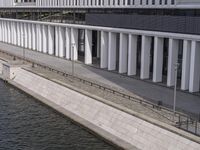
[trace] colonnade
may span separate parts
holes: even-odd
[[[69,6],[76,7],[128,7],[132,6],[139,7],[168,7],[175,6],[176,3],[180,3],[176,1],[178,0],[27,0],[29,1],[21,0],[15,0],[17,1],[11,0],[0,0],[0,7],[4,7],[27,6],[32,6],[41,7],[39,6],[46,7],[71,7]]]
[[[104,28],[91,27],[84,28],[84,25],[75,26],[77,25],[52,24],[33,22],[24,22],[0,20],[0,41],[44,53],[71,60],[78,60],[79,42],[79,30],[84,30],[84,64],[93,64],[93,50],[94,52],[93,43],[93,33],[94,31],[98,33],[96,42],[100,60],[99,68],[106,68],[109,70],[116,70],[120,73],[126,74],[129,76],[139,75],[142,80],[147,79],[152,79],[153,82],[163,82],[163,78],[164,48],[167,44],[167,67],[166,82],[167,86],[174,86],[175,74],[175,65],[179,58],[179,50],[181,49],[182,53],[181,74],[181,90],[188,90],[191,92],[198,92],[200,89],[200,42],[196,40],[185,39],[185,36],[179,39],[171,37],[164,37],[156,35],[149,35],[141,34],[141,35],[125,32],[115,30],[115,31],[104,30]],[[150,71],[150,66],[152,64],[153,71]],[[141,55],[138,55],[139,51]]]
[[[85,6],[89,7],[92,6],[96,7],[101,6],[107,7],[108,5],[110,7],[114,6],[118,6],[122,7],[127,6],[166,6],[175,5],[176,0],[36,0],[36,6],[74,6],[81,7]]]

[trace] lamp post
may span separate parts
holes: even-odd
[[[23,40],[23,64],[25,64],[25,34],[24,33],[22,34]]]
[[[175,79],[174,92],[174,98],[173,111],[175,116],[176,108],[176,100],[177,96],[176,98],[177,93],[176,95],[177,89],[177,75],[179,64],[178,62],[174,64],[175,70]]]
[[[72,56],[71,54],[72,59],[71,57],[72,65],[72,77],[74,77],[74,60],[75,62],[74,53],[74,49],[75,43],[72,43],[71,46],[71,50]]]

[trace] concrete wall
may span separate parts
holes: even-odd
[[[114,143],[119,144],[120,142],[116,139],[120,139],[125,142],[133,146],[126,147],[126,149],[131,149],[154,150],[200,150],[200,145],[192,141],[178,135],[169,131],[163,129],[155,125],[149,123],[145,121],[115,108],[107,105],[103,103],[92,98],[60,85],[56,83],[43,78],[25,70],[20,69],[15,77],[12,82],[22,87],[24,87],[25,91],[30,91],[36,93],[42,97],[47,99],[49,102],[61,107],[61,108],[70,112],[86,121],[100,129],[116,137],[112,139]]]

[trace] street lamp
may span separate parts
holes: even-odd
[[[71,50],[72,56],[71,54],[72,59],[71,57],[72,65],[72,75],[74,78],[74,63],[75,59],[74,56],[74,52],[75,48],[73,47],[75,47],[75,43],[72,43],[71,46]]]
[[[25,34],[24,33],[22,34],[23,40],[23,64],[25,64]]]
[[[174,99],[173,110],[175,116],[176,108],[176,99],[177,85],[177,75],[179,64],[178,62],[174,64],[175,70],[175,79],[174,92]]]

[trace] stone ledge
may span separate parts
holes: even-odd
[[[123,140],[106,131],[95,125],[71,112],[52,102],[36,93],[35,93],[28,89],[18,84],[11,80],[8,80],[8,83],[14,86],[28,94],[37,99],[44,104],[45,104],[50,107],[54,109],[60,113],[71,119],[74,122],[79,125],[80,125],[93,134],[97,135],[105,141],[116,147],[120,149],[138,150],[140,150],[139,149]]]
[[[122,106],[106,100],[97,96],[82,90],[67,84],[65,84],[60,81],[56,80],[52,80],[43,75],[39,74],[37,74],[31,71],[24,68],[24,70],[25,70],[41,77],[46,79],[50,81],[52,81],[60,85],[68,88],[72,90],[82,94],[96,100],[101,102],[105,104],[115,108],[131,115],[148,122],[152,124],[157,126],[174,133],[183,137],[199,144],[200,144],[200,137],[198,137],[194,135],[179,129],[175,127],[171,126],[167,124],[154,119],[138,113],[126,108]]]

